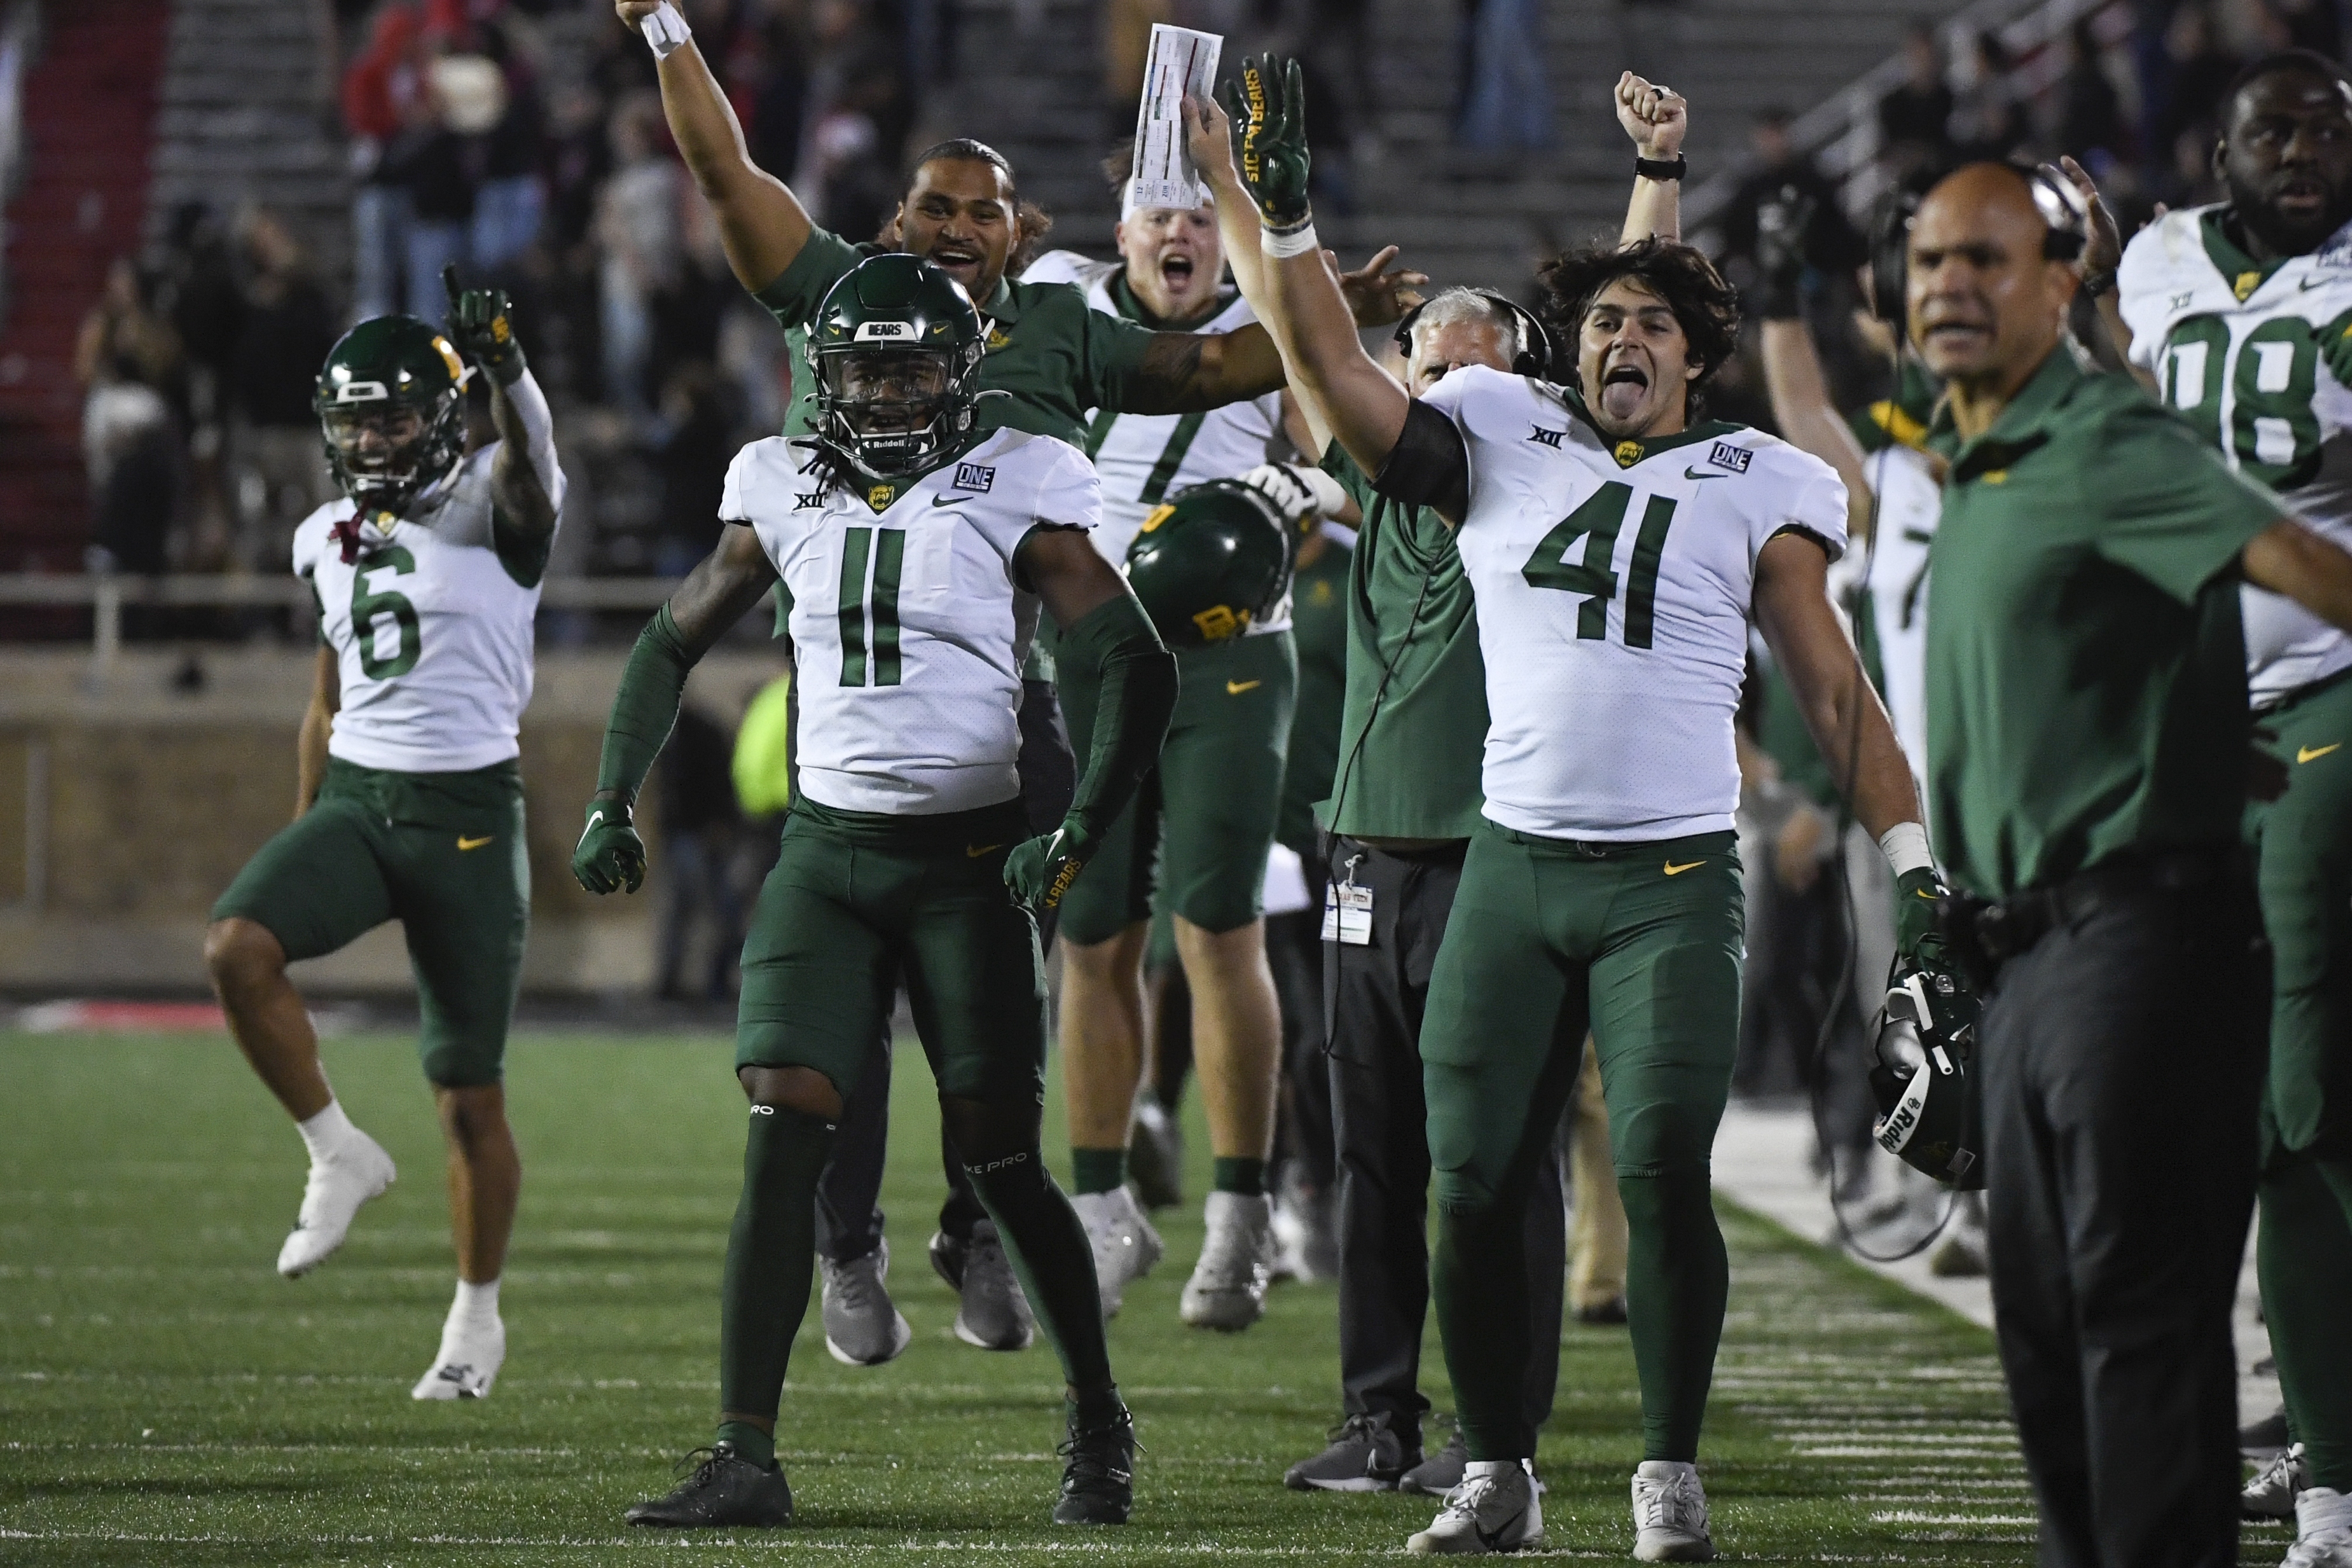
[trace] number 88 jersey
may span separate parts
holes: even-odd
[[[1552,838],[1640,842],[1730,829],[1740,789],[1732,727],[1745,673],[1757,556],[1769,538],[1791,528],[1817,538],[1833,560],[1845,547],[1846,494],[1829,465],[1752,428],[1713,423],[1648,441],[1612,442],[1600,433],[1573,392],[1479,366],[1450,373],[1423,401],[1454,420],[1469,458],[1469,503],[1456,542],[1475,589],[1491,719],[1482,769],[1487,818],[1507,828]]]
[[[2322,345],[2352,327],[2352,245],[2341,232],[2315,252],[2264,267],[2240,251],[2221,225],[2225,207],[2215,205],[2171,213],[2140,232],[2126,248],[2118,275],[2119,306],[2133,336],[2132,359],[2156,377],[2161,399],[2191,421],[2235,469],[2288,495],[2294,513],[2341,545],[2352,545],[2352,392],[2329,370]],[[2263,706],[2305,685],[2352,665],[2352,639],[2283,597],[2246,586],[2242,594],[2252,700]]]

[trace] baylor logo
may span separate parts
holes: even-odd
[[[1613,459],[1622,467],[1629,467],[1641,459],[1643,454],[1643,446],[1640,441],[1628,439],[1617,444],[1612,453]]]
[[[896,485],[877,484],[869,488],[866,497],[871,509],[877,512],[886,510],[895,499],[897,493]]]
[[[1191,616],[1202,633],[1205,642],[1214,643],[1228,640],[1239,633],[1247,623],[1247,613],[1238,614],[1228,606],[1218,605]]]
[[[1173,514],[1175,508],[1172,504],[1162,504],[1150,513],[1140,526],[1139,533],[1148,533],[1155,530]]]

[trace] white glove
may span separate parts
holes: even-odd
[[[1307,520],[1331,516],[1345,509],[1349,497],[1339,482],[1318,467],[1297,464],[1267,463],[1235,476],[1238,482],[1257,491],[1274,505],[1292,529],[1303,531]]]

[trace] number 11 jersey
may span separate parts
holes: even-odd
[[[1457,545],[1475,591],[1491,716],[1482,770],[1487,819],[1542,837],[1615,841],[1660,840],[1731,829],[1740,788],[1732,728],[1745,672],[1756,558],[1773,535],[1795,529],[1815,538],[1833,559],[1845,547],[1845,489],[1828,465],[1753,428],[1714,423],[1647,441],[1612,442],[1598,431],[1574,392],[1480,366],[1450,373],[1423,400],[1459,428],[1469,457],[1469,502]]]

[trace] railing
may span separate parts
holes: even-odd
[[[1888,58],[1792,122],[1790,131],[1791,143],[1840,185],[1843,205],[1859,221],[1886,187],[1879,164],[1879,103],[1907,78],[1906,62],[1899,55]],[[2061,52],[2049,48],[2080,20],[2111,7],[2127,13],[2126,0],[2043,0],[2017,15],[2020,0],[1978,0],[1938,25],[1946,39],[1945,58],[1958,57],[1982,32],[1995,32],[2012,64],[2008,81],[2019,97],[2032,97],[2055,83],[2064,68]],[[1714,229],[1740,183],[1756,170],[1753,159],[1745,156],[1691,192],[1684,205],[1684,229],[1710,252],[1719,248],[1720,235]]]
[[[0,574],[0,608],[89,608],[92,612],[91,645],[94,664],[101,670],[114,664],[121,649],[123,611],[131,605],[289,610],[307,619],[313,602],[310,583],[297,578],[193,574],[151,578],[106,575]],[[657,577],[570,578],[551,578],[542,584],[540,604],[542,610],[586,612],[651,612],[667,600],[681,580]]]
[[[16,193],[24,175],[26,146],[23,129],[23,89],[32,60],[37,55],[41,31],[41,13],[38,0],[18,0],[0,14],[0,323],[5,322],[10,298],[5,259],[8,238],[5,209]]]

